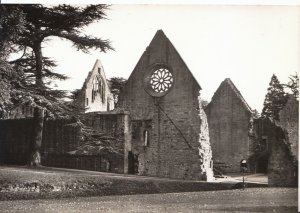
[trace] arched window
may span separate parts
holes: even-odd
[[[105,84],[102,78],[97,76],[95,77],[94,78],[92,82],[92,101],[93,103],[98,93],[100,94],[101,101],[104,103],[105,103]]]
[[[97,94],[98,91],[99,93],[99,81],[97,77],[94,77],[93,81],[92,82],[92,101],[93,103]]]

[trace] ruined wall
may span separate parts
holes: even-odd
[[[298,139],[299,122],[298,118],[299,114],[299,105],[298,101],[293,97],[295,96],[290,95],[287,103],[279,115],[280,121],[276,123],[274,128],[275,140],[273,142],[271,153],[269,160],[269,172],[268,177],[270,186],[298,186],[298,147],[299,137]]]
[[[276,122],[267,118],[254,119],[251,135],[250,153],[251,155],[249,161],[251,172],[261,172],[261,167],[266,167],[266,171],[268,174],[268,182],[269,186],[297,186],[298,176],[298,101],[290,99],[283,110],[280,113],[280,121]]]
[[[27,164],[31,143],[33,139],[33,131],[34,119],[12,119],[10,120],[0,120],[0,139],[1,153],[2,163],[11,164]],[[67,125],[73,122],[73,120],[59,119],[57,120],[48,120],[44,122],[43,136],[41,149],[42,155],[50,153],[60,154],[71,150],[79,144],[80,137],[80,133],[78,127],[71,127]]]
[[[240,160],[248,158],[249,144],[248,134],[251,115],[251,110],[239,92],[233,84],[230,79],[225,79],[215,93],[210,104],[204,109],[207,115],[209,127],[209,132],[213,158],[215,168],[224,172],[240,172]]]
[[[33,129],[32,127],[33,123],[33,119],[23,119],[15,120],[0,120],[0,163],[7,164],[18,164],[25,165],[28,161],[29,151],[29,147],[30,143],[33,139],[32,134],[33,136]]]
[[[89,169],[99,171],[108,171],[122,173],[124,172],[124,155],[105,155],[104,154],[93,156],[75,155],[72,156],[66,153],[76,149],[82,142],[81,140],[82,136],[80,126],[74,124],[75,120],[58,119],[53,120],[48,120],[44,122],[43,138],[41,150],[42,160],[42,165],[70,168],[85,169]],[[27,164],[28,160],[30,144],[33,139],[33,119],[16,119],[12,120],[0,120],[0,163],[9,164],[23,165]],[[128,142],[130,133],[128,128],[129,124],[128,114],[114,112],[110,114],[106,113],[102,114],[92,113],[88,113],[83,121],[87,125],[92,127],[101,133],[114,138],[113,140],[120,149],[124,150],[124,144]],[[104,164],[110,165],[108,170]]]
[[[249,158],[248,162],[249,166],[249,172],[256,173],[268,173],[268,168],[271,146],[274,140],[276,140],[275,135],[274,128],[275,128],[274,124],[270,119],[266,118],[256,118],[258,119],[253,119],[251,128],[249,131]]]
[[[78,104],[87,112],[104,111],[109,111],[114,109],[114,101],[113,96],[110,90],[104,71],[104,69],[100,61],[101,60],[96,60],[96,61],[93,68],[88,74],[87,78],[86,78],[82,88],[77,97],[76,102]],[[94,82],[97,81],[97,84]]]
[[[284,129],[288,139],[288,144],[290,148],[291,153],[297,162],[299,156],[298,152],[299,132],[299,103],[297,99],[292,95],[289,95],[289,98],[287,103],[283,109],[280,113],[279,118],[280,116],[280,121],[277,123],[280,127]]]
[[[295,165],[293,161],[293,157],[290,152],[289,147],[286,143],[285,132],[279,127],[274,127],[276,139],[272,141],[268,167],[268,186],[297,186],[298,178],[298,174],[297,165]]]
[[[200,129],[201,121],[199,117],[199,104],[198,99],[200,87],[175,49],[168,39],[162,31],[158,31],[137,64],[126,84],[122,93],[119,98],[119,104],[130,111],[132,121],[132,141],[131,150],[137,158],[138,163],[137,174],[144,175],[175,178],[198,179],[206,179],[201,163],[201,158],[199,154]],[[154,68],[166,67],[173,74],[174,82],[168,92],[162,96],[158,97],[152,96],[146,88],[148,78]],[[148,142],[145,144],[145,130],[147,130],[147,138]],[[210,159],[206,159],[205,163],[210,163]]]

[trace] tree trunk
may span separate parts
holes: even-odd
[[[36,82],[35,82],[38,87],[43,87],[44,85],[43,86],[42,71],[42,54],[41,43],[38,43],[34,45],[33,50],[35,55],[36,69],[35,78],[36,76]]]
[[[41,158],[40,151],[42,140],[43,129],[44,115],[44,110],[37,107],[34,110],[34,135],[33,140],[31,145],[30,160],[29,165],[32,166],[40,166],[41,164]]]
[[[34,113],[34,130],[33,134],[34,134],[33,140],[30,148],[31,148],[30,152],[29,165],[32,166],[40,166],[41,164],[41,158],[40,151],[42,140],[43,130],[44,114],[44,110],[40,108],[36,107],[35,106]],[[42,71],[42,58],[41,43],[37,43],[34,47],[33,50],[35,54],[36,66],[36,71],[35,75],[36,79],[36,83],[35,81],[37,87],[42,90],[44,85],[43,86]],[[39,100],[35,100],[35,102],[39,102]]]

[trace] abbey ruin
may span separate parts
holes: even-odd
[[[288,103],[280,114],[282,120],[276,123],[265,118],[257,118],[253,117],[253,111],[229,77],[221,83],[207,106],[202,106],[200,93],[201,87],[171,42],[162,30],[158,30],[150,43],[142,54],[119,96],[118,105],[115,105],[101,62],[97,60],[93,68],[89,73],[75,101],[84,108],[85,116],[82,122],[100,134],[98,143],[85,143],[79,126],[74,126],[72,120],[45,120],[42,148],[42,165],[52,166],[141,175],[172,178],[213,181],[213,170],[223,173],[239,173],[241,160],[246,159],[249,173],[261,172],[269,174],[269,185],[291,186],[296,184],[298,163],[298,110],[298,101],[290,97]],[[7,164],[25,164],[28,152],[28,144],[31,139],[28,133],[32,131],[30,118],[20,119],[0,120],[0,162]],[[17,136],[12,132],[19,130]]]

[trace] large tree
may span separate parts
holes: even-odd
[[[1,4],[0,6],[0,64],[0,118],[4,118],[8,117],[9,113],[14,106],[13,100],[18,100],[19,96],[18,93],[22,91],[20,91],[18,86],[21,82],[23,74],[22,72],[17,72],[20,70],[14,70],[12,65],[8,61],[9,55],[17,50],[13,44],[16,40],[19,34],[23,29],[23,23],[24,17],[22,13],[19,9],[12,7],[7,8]]]
[[[262,111],[261,115],[264,116],[271,118],[278,121],[279,119],[279,114],[280,110],[284,107],[287,101],[287,96],[282,85],[280,83],[278,79],[274,73],[269,84],[268,91],[265,97],[263,110]]]
[[[109,40],[104,40],[100,38],[84,35],[83,30],[84,27],[94,22],[106,18],[105,10],[109,7],[105,5],[90,5],[85,7],[65,5],[51,6],[37,5],[7,5],[6,8],[15,8],[23,13],[24,21],[23,23],[24,29],[18,33],[17,38],[13,41],[18,49],[23,51],[23,55],[21,59],[11,62],[15,65],[15,69],[20,69],[24,71],[26,78],[26,88],[32,96],[27,98],[35,108],[34,116],[35,122],[34,139],[31,145],[30,164],[35,166],[40,165],[40,147],[41,147],[44,113],[45,109],[49,112],[56,113],[64,110],[60,100],[65,96],[64,91],[54,90],[48,86],[52,79],[66,79],[66,76],[56,73],[52,69],[55,65],[54,61],[48,58],[43,57],[42,44],[50,38],[54,36],[66,39],[72,42],[74,47],[86,53],[91,49],[95,49],[104,52],[112,49]]]

